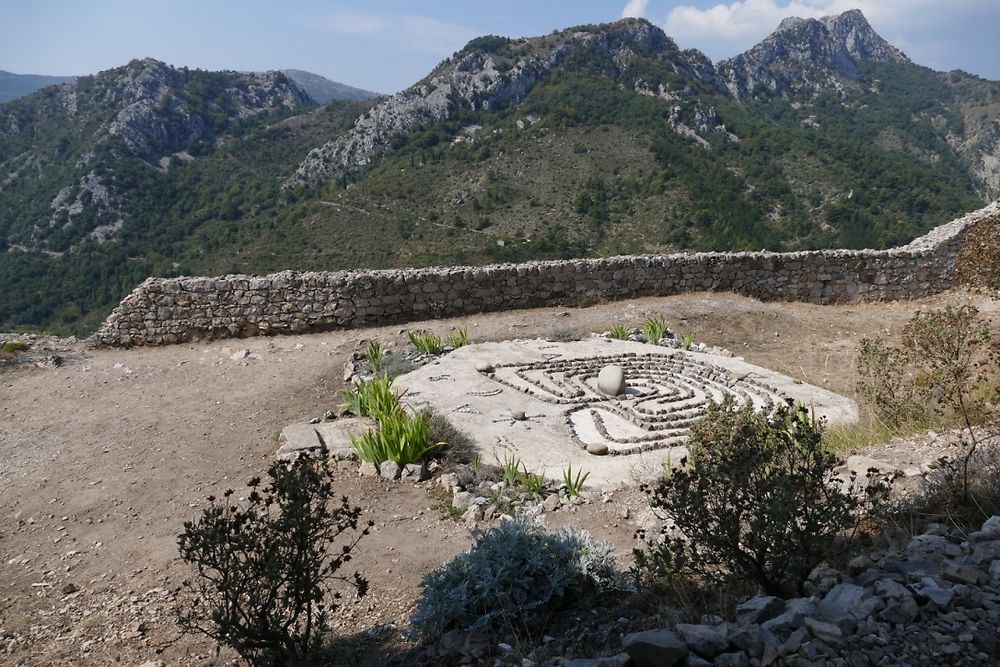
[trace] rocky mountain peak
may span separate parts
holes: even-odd
[[[775,31],[747,52],[719,63],[718,72],[730,93],[739,98],[763,95],[792,95],[826,93],[845,94],[843,77],[855,80],[860,79],[859,61],[909,63],[907,56],[876,33],[860,10],[853,9],[839,15],[813,19],[791,17],[784,19]]]
[[[388,98],[361,116],[351,131],[309,153],[289,183],[295,185],[308,185],[343,171],[364,167],[380,152],[386,150],[392,138],[406,133],[418,127],[452,118],[460,110],[496,110],[518,104],[527,96],[538,81],[565,64],[569,55],[589,50],[605,63],[605,75],[616,76],[624,72],[634,57],[640,56],[669,63],[672,70],[691,82],[700,81],[715,85],[716,75],[710,60],[695,49],[683,51],[659,28],[644,19],[627,18],[610,24],[579,26],[542,37],[515,39],[487,36],[474,39],[452,57],[442,62],[426,79]],[[628,82],[629,88],[639,82]]]

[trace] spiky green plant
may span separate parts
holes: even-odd
[[[438,355],[443,352],[444,346],[441,337],[431,332],[409,332],[409,339],[420,353],[430,355]]]
[[[614,325],[610,330],[610,334],[611,338],[621,340],[628,340],[630,334],[630,330],[626,327],[622,325]]]
[[[686,350],[690,350],[694,343],[695,337],[693,333],[689,333],[681,336],[681,345],[682,349]]]
[[[367,343],[365,353],[366,358],[373,373],[378,374],[382,369],[382,365],[384,354],[383,348],[379,342],[374,340],[372,340]]]
[[[520,475],[521,462],[519,458],[512,454],[505,454],[502,460],[498,459],[501,469],[502,475],[502,479],[507,485],[512,487],[518,482]]]
[[[404,412],[399,402],[400,394],[392,385],[392,380],[385,376],[381,376],[368,380],[360,380],[355,387],[343,391],[344,407],[348,408],[357,415],[369,417],[380,423],[383,419]]]
[[[546,481],[543,475],[529,470],[522,463],[522,468],[518,476],[518,481],[528,493],[535,495],[540,495],[543,491],[546,485]]]
[[[570,464],[563,472],[563,480],[566,491],[566,495],[571,498],[579,496],[586,480],[589,476],[589,472],[577,471],[576,475],[573,474],[572,466]]]
[[[368,462],[378,465],[386,461],[393,461],[401,466],[424,461],[436,450],[445,443],[433,443],[431,437],[430,414],[426,412],[411,414],[401,411],[380,420],[378,429],[372,429],[359,436],[351,435],[352,444],[362,461]]]
[[[642,326],[642,330],[647,343],[657,345],[667,332],[668,325],[665,319],[659,315],[647,317]]]
[[[448,345],[454,349],[456,349],[470,344],[469,334],[467,328],[461,328],[452,330],[448,335]]]

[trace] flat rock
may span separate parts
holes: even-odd
[[[306,455],[323,450],[324,446],[322,441],[313,426],[308,424],[293,424],[282,429],[281,437],[284,441],[276,454],[277,459],[283,461],[291,461],[296,459],[301,455]]]
[[[685,661],[689,653],[689,649],[678,637],[675,633],[668,629],[655,629],[630,634],[624,637],[623,646],[636,667],[668,667],[681,664]]]
[[[340,419],[324,422],[313,425],[315,431],[322,442],[330,458],[337,460],[355,460],[358,456],[351,443],[351,435],[359,436],[371,429],[377,428],[374,420],[367,417],[345,417]]]

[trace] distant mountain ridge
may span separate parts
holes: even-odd
[[[757,46],[717,65],[696,49],[682,49],[657,26],[639,19],[580,26],[532,38],[478,37],[411,87],[392,96],[317,105],[305,86],[286,73],[203,72],[144,60],[66,85],[47,88],[0,107],[0,283],[0,326],[21,325],[85,332],[129,289],[148,275],[212,274],[456,264],[674,251],[885,247],[904,244],[933,227],[1000,195],[1000,84],[959,72],[939,73],[914,64],[876,33],[858,11],[835,17],[787,20]]]
[[[54,76],[27,74],[17,74],[0,70],[0,103],[8,102],[31,93],[43,87],[72,82],[77,77],[69,76]]]
[[[291,79],[315,101],[319,104],[325,104],[337,100],[345,100],[362,101],[380,97],[381,94],[340,83],[307,71],[295,69],[280,70]]]

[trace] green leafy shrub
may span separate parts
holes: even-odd
[[[994,218],[975,223],[968,231],[964,242],[958,254],[956,265],[956,272],[960,281],[972,287],[994,291],[1000,290],[1000,218]]]
[[[652,507],[669,520],[658,539],[648,539],[647,550],[636,550],[635,574],[641,582],[686,575],[728,586],[741,579],[754,581],[771,595],[785,594],[793,589],[802,594],[804,581],[814,566],[843,548],[842,535],[851,535],[868,512],[886,498],[889,486],[876,477],[848,493],[831,483],[834,469],[842,462],[821,447],[821,425],[801,407],[780,406],[770,415],[761,414],[750,405],[738,406],[731,395],[720,404],[711,405],[705,417],[693,427],[688,445],[691,457],[652,486],[644,487]]]
[[[409,339],[420,353],[430,355],[438,355],[443,352],[444,346],[441,337],[431,332],[409,332]]]
[[[402,410],[379,419],[379,428],[370,430],[359,436],[351,435],[351,441],[361,460],[379,465],[386,461],[393,461],[401,466],[426,460],[434,452],[445,444],[432,441],[431,416],[426,412],[420,412],[411,415]]]
[[[473,532],[474,543],[471,549],[425,575],[422,581],[422,593],[412,620],[416,630],[433,639],[454,628],[484,630],[510,629],[531,633],[544,625],[550,613],[585,600],[594,593],[607,593],[624,588],[624,580],[617,568],[612,548],[606,543],[594,541],[587,532],[571,527],[554,532],[547,531],[539,522],[516,518],[487,531],[477,530]]]
[[[461,328],[450,331],[448,335],[448,345],[454,349],[456,349],[470,344],[470,340],[467,328]]]
[[[628,328],[622,325],[614,325],[610,330],[610,337],[614,339],[621,340],[628,340],[629,338],[630,332]]]
[[[359,416],[369,417],[380,423],[384,419],[394,417],[403,412],[398,391],[392,385],[392,380],[385,375],[368,380],[360,380],[357,385],[344,391],[344,406]]]
[[[668,329],[668,324],[662,316],[656,315],[647,318],[642,325],[642,331],[647,343],[655,345],[664,337]]]
[[[29,346],[25,343],[21,341],[8,341],[0,345],[0,352],[11,354],[25,351],[29,349]]]
[[[211,496],[199,519],[186,522],[178,540],[180,558],[194,568],[196,577],[184,583],[177,614],[180,627],[186,632],[203,634],[232,648],[253,665],[313,664],[342,594],[331,589],[338,583],[352,589],[360,597],[367,593],[367,582],[360,574],[344,575],[340,571],[350,562],[354,548],[371,527],[360,527],[361,508],[349,506],[347,498],[336,499],[324,461],[308,459],[292,463],[276,462],[268,471],[269,481],[262,489],[260,477],[250,480],[246,503],[238,505],[232,501],[233,491],[228,489],[221,500]]]
[[[947,505],[957,510],[976,509],[972,492],[974,469],[972,463],[981,444],[998,438],[997,429],[989,415],[988,404],[996,402],[1000,368],[1000,348],[990,333],[989,324],[973,306],[964,305],[917,313],[904,327],[899,346],[890,348],[882,339],[863,339],[858,354],[859,392],[870,404],[874,412],[894,424],[917,415],[931,414],[946,422],[957,423],[961,430],[955,449],[959,455],[940,459],[937,463],[938,475],[944,476],[939,487],[952,489],[954,493]]]

